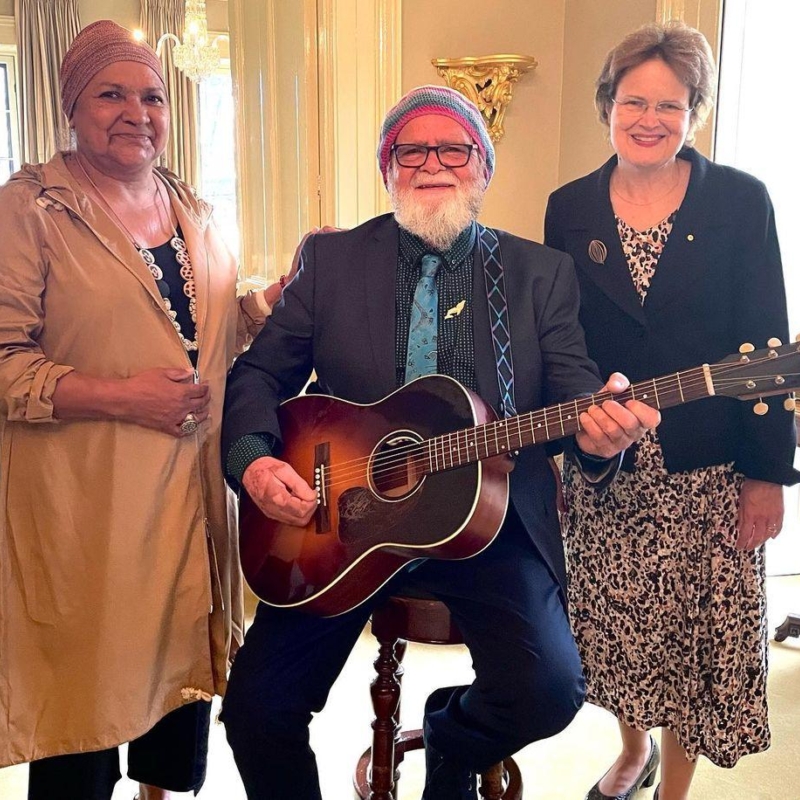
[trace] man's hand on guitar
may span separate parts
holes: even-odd
[[[271,457],[261,457],[252,462],[245,471],[242,480],[243,487],[265,516],[283,523],[304,527],[311,519],[317,506],[316,493],[298,473],[287,463]]]
[[[578,447],[585,453],[604,458],[610,458],[640,439],[648,429],[654,429],[661,421],[660,412],[639,401],[631,400],[622,405],[614,401],[608,400],[600,405],[594,405],[580,415],[581,430],[575,436]],[[627,389],[630,384],[627,378],[620,373],[613,373],[608,380],[601,392],[619,393]]]

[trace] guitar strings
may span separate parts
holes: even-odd
[[[335,473],[336,481],[328,483],[329,488],[365,474],[365,469],[371,461],[374,466],[370,473],[379,477],[402,465],[405,470],[410,458],[427,461],[432,465],[434,458],[443,460],[447,456],[454,460],[443,448],[446,439],[451,445],[454,436],[460,452],[459,437],[463,436],[465,443],[477,448],[480,431],[483,431],[483,446],[487,449],[490,438],[496,440],[509,437],[508,428],[517,425],[517,438],[519,438],[523,427],[531,426],[530,435],[535,438],[533,424],[539,420],[537,428],[547,424],[546,409],[538,409],[508,420],[498,420],[473,427],[434,436],[423,442],[415,442],[396,449],[389,453],[363,457],[334,465],[338,468],[330,467],[327,474],[332,477]],[[688,375],[679,385],[688,391],[706,383],[705,375],[701,368],[693,368],[701,373]],[[579,413],[600,401],[620,396],[607,393],[601,393],[593,397],[579,398],[577,404]],[[717,373],[741,369],[741,363],[711,365],[711,371]],[[675,383],[675,375],[634,385],[641,391],[644,385],[658,384]],[[723,378],[714,381],[718,387],[741,383],[741,378]],[[575,407],[576,400],[560,404],[562,409]],[[765,380],[775,375],[751,376],[754,380]],[[437,439],[442,445],[442,451],[435,450]],[[557,406],[549,408],[550,416],[554,416]],[[551,423],[557,428],[561,421],[555,418]],[[473,463],[472,459],[465,455],[466,463]],[[462,465],[451,463],[451,469]],[[507,451],[497,450],[497,456]],[[783,373],[793,377],[797,373]],[[774,363],[775,358],[764,359]],[[580,423],[576,420],[577,427],[580,431]],[[554,438],[563,438],[564,433]],[[754,360],[751,365],[759,363]],[[474,438],[469,440],[470,433]]]
[[[542,409],[512,418],[511,422],[500,420],[469,428],[438,435],[422,442],[416,442],[396,448],[389,453],[363,457],[331,466],[328,470],[328,476],[332,479],[326,484],[330,488],[347,483],[368,474],[378,478],[389,476],[395,470],[398,477],[403,477],[411,467],[418,476],[441,470],[432,469],[435,461],[437,468],[440,462],[444,469],[457,468],[483,459],[468,454],[471,446],[476,453],[481,447],[487,451],[485,458],[491,457],[489,453],[489,443],[506,439],[507,447],[497,449],[494,455],[500,455],[535,443],[535,431],[547,423]],[[578,403],[578,414],[590,407],[593,403]],[[561,427],[560,421],[554,419],[548,427]],[[684,382],[683,386],[689,390],[698,383]],[[727,386],[742,382],[738,379],[728,379]],[[533,441],[523,441],[523,432],[528,433]],[[715,382],[722,389],[726,384],[724,379]],[[562,438],[570,434],[563,432],[551,439]],[[581,429],[580,421],[576,420],[577,431]],[[569,401],[569,408],[574,407],[574,402]],[[519,444],[512,444],[513,439],[519,440]],[[371,461],[374,468],[368,469]],[[551,407],[550,416],[555,415]]]
[[[534,425],[559,428],[561,418],[551,419],[559,409],[563,411],[568,407],[570,416],[574,408],[578,415],[590,407],[619,396],[605,392],[562,403],[547,409],[539,409],[505,420],[498,420],[438,435],[421,442],[414,442],[397,448],[388,453],[361,457],[332,465],[327,470],[329,488],[349,482],[367,473],[367,468],[371,462],[374,468],[368,471],[376,477],[385,476],[393,470],[402,467],[404,473],[411,459],[424,462],[443,458],[453,452],[436,452],[437,440],[443,445],[448,438],[451,445],[454,437],[460,453],[459,437],[464,439],[465,447],[470,442],[476,450],[481,437],[485,448],[489,441],[510,437],[509,428],[517,428],[516,435],[519,439],[522,429],[531,426],[529,435],[534,436]],[[635,384],[633,388],[639,391],[639,398],[644,397],[643,390],[649,391],[652,385],[654,394],[668,386],[673,392],[681,390],[690,391],[706,383],[705,372],[701,366],[689,370]],[[732,371],[742,371],[742,362],[709,365],[716,386],[721,388],[743,382],[741,377],[725,378],[724,373]],[[755,366],[762,362],[773,364],[780,359],[791,357],[793,353],[751,361],[748,366]],[[750,376],[750,380],[764,380],[775,376],[771,374],[759,376]],[[466,463],[473,463],[469,456],[465,456]],[[581,422],[575,420],[579,431]],[[783,373],[789,377],[797,373]],[[630,393],[630,388],[621,394]],[[506,451],[497,451],[499,456]],[[451,464],[455,468],[461,464]]]
[[[372,457],[361,457],[350,462],[340,462],[334,476],[341,480],[349,474],[344,470],[355,468],[358,475],[371,459],[375,467],[372,471],[377,477],[386,474],[396,467],[408,465],[409,458],[437,459],[446,463],[446,457],[451,459],[451,467],[461,466],[461,460],[472,464],[472,458],[461,454],[462,445],[476,447],[481,446],[479,431],[484,430],[482,446],[486,450],[490,440],[500,441],[505,437],[508,447],[512,450],[535,442],[529,442],[523,445],[523,427],[535,439],[534,431],[544,425],[544,415],[542,409],[510,419],[509,424],[498,421],[481,426],[446,433],[429,439],[424,442],[415,442],[399,447],[388,453]],[[685,382],[687,390],[693,388],[697,383]],[[519,440],[519,445],[511,445],[512,436]],[[725,379],[716,381],[721,389],[725,384]],[[455,458],[451,454],[456,451],[459,464],[455,464]],[[498,448],[497,455],[508,451]],[[553,420],[553,424],[559,427],[560,421]],[[729,384],[740,383],[738,379],[732,382],[728,380]],[[580,421],[576,420],[577,429],[580,430]],[[569,402],[569,408],[573,407],[575,403]],[[564,431],[558,438],[562,436],[569,435]],[[514,422],[517,429],[514,433]],[[437,440],[442,444],[437,446]]]

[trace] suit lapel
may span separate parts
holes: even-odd
[[[399,241],[398,226],[392,217],[385,218],[366,242],[361,257],[365,278],[367,318],[375,373],[381,388],[380,395],[384,396],[396,388],[395,352],[396,281]]]
[[[614,155],[597,173],[597,180],[591,188],[592,194],[585,197],[567,232],[570,243],[570,250],[574,255],[576,268],[583,277],[596,285],[625,313],[642,323],[645,319],[640,300],[634,286],[620,240],[615,217],[609,195],[609,180],[617,159]],[[604,249],[604,256],[597,251]]]

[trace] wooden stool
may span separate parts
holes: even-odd
[[[397,800],[398,768],[407,752],[424,748],[422,729],[400,732],[400,705],[401,679],[404,671],[402,663],[408,641],[432,644],[460,644],[464,641],[452,621],[445,604],[429,596],[393,596],[375,610],[372,616],[372,631],[379,643],[379,655],[374,664],[377,675],[370,688],[375,716],[373,723],[373,745],[360,757],[354,777],[354,787],[360,800]],[[522,800],[522,781],[519,769],[512,757],[484,772],[480,777],[479,795],[486,800]]]

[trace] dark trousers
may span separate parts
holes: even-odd
[[[128,745],[128,776],[135,781],[173,791],[199,791],[205,781],[211,704],[206,702],[196,702],[181,707],[162,718],[151,730]],[[118,748],[49,757],[30,763],[28,800],[110,800],[116,783],[121,778]]]
[[[453,688],[445,698],[439,690],[425,720],[426,740],[440,755],[479,772],[533,742],[564,730],[582,704],[585,684],[559,586],[513,512],[492,546],[473,558],[462,561],[427,561],[391,584],[381,596],[410,585],[435,595],[447,604],[469,648],[477,678],[471,686]],[[379,597],[335,618],[316,618],[296,610],[276,609],[261,604],[233,667],[221,717],[250,800],[321,800],[315,756],[309,745],[309,725],[313,713],[320,710]],[[340,787],[329,796],[338,797],[345,789]]]

